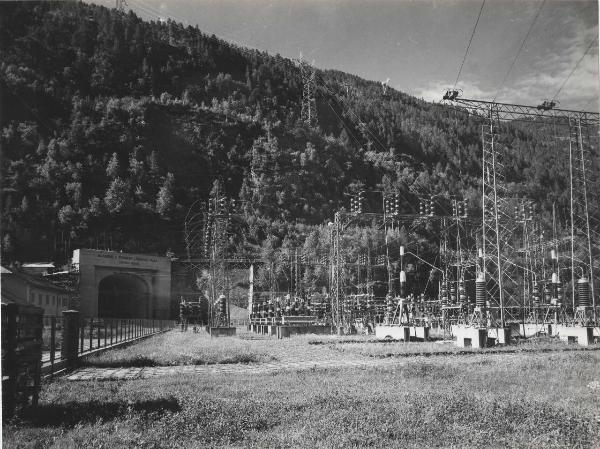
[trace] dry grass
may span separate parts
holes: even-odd
[[[600,352],[520,353],[463,357],[412,358],[400,360],[395,369],[379,370],[360,369],[296,372],[269,375],[177,376],[121,382],[68,382],[62,379],[44,387],[38,412],[19,423],[8,424],[3,427],[4,448],[29,448],[46,447],[69,448],[92,447],[127,448],[272,447],[287,448],[382,447],[469,447],[473,448],[504,447],[542,448],[599,447],[600,419],[598,408],[600,371]]]
[[[586,349],[576,345],[570,346],[555,338],[541,337],[524,340],[518,340],[511,345],[490,347],[481,349],[471,348],[461,348],[450,342],[435,341],[431,342],[383,342],[372,339],[367,339],[363,341],[354,340],[340,341],[323,341],[322,344],[327,344],[330,348],[343,353],[379,358],[396,357],[404,357],[420,355],[426,356],[431,355],[453,355],[483,353],[545,352],[579,350]],[[594,345],[589,349],[600,349],[600,345]],[[313,341],[314,345],[322,342]]]
[[[107,351],[95,356],[87,357],[84,364],[89,366],[110,367],[168,366],[177,365],[218,364],[265,362],[273,360],[272,356],[268,354],[267,348],[258,348],[250,342],[237,338],[212,338],[204,331],[197,333],[174,330],[145,340],[124,348]]]

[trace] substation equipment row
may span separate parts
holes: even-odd
[[[453,333],[460,346],[484,346],[490,342],[508,343],[512,336],[528,337],[542,333],[586,345],[592,342],[599,323],[598,319],[600,220],[598,177],[592,162],[598,151],[598,114],[468,100],[453,96],[457,114],[471,114],[481,122],[483,158],[481,208],[470,205],[462,197],[414,192],[408,201],[400,192],[381,193],[381,207],[373,207],[373,191],[361,191],[350,198],[350,210],[338,210],[329,226],[330,250],[316,259],[304,254],[289,263],[295,280],[287,295],[277,295],[272,284],[266,295],[255,294],[251,280],[248,312],[251,330],[276,335],[278,328],[319,326],[323,332],[371,331],[381,338],[404,339],[426,339],[432,327]],[[500,133],[516,123],[545,127],[554,135],[552,140],[569,171],[569,210],[553,211],[551,220],[544,216],[534,203],[512,191],[507,175],[510,152]],[[191,249],[200,240],[204,253],[201,261],[209,270],[211,324],[228,327],[227,317],[217,305],[224,294],[227,311],[227,252],[224,242],[232,215],[223,196],[213,195],[201,221],[206,236],[195,241],[194,220],[186,221],[186,242]],[[303,289],[302,268],[317,265],[327,267],[328,293],[318,294]],[[348,231],[363,228],[383,233],[384,244],[357,254],[355,242],[348,242]],[[440,246],[436,254],[419,252],[419,246],[406,238],[417,231],[427,233]],[[400,214],[401,206],[418,203],[412,214]],[[260,260],[247,261],[250,267],[264,263]],[[396,237],[400,230],[405,231],[405,238]],[[429,270],[426,282],[421,274]]]

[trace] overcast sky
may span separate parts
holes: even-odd
[[[368,79],[382,81],[390,79],[389,85],[396,89],[428,100],[439,101],[444,89],[454,85],[469,39],[482,4],[480,0],[183,0],[127,0],[127,7],[145,19],[170,18],[187,24],[198,25],[201,30],[239,44],[295,58],[300,54],[320,68],[340,69]],[[589,50],[560,92],[558,99],[562,108],[598,110],[599,85],[598,72],[598,0],[546,0],[519,57],[497,97],[497,101],[524,104],[536,104],[555,95],[590,45]],[[457,86],[463,89],[465,97],[489,100],[495,97],[541,5],[542,0],[487,0]],[[114,6],[115,0],[96,0],[95,3]]]

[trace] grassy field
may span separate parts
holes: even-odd
[[[104,352],[96,356],[87,357],[84,364],[88,366],[107,367],[127,367],[217,364],[264,362],[274,360],[273,356],[269,355],[267,345],[257,345],[250,341],[237,338],[213,339],[203,331],[198,333],[188,332],[180,332],[175,330],[142,341],[133,345],[123,348]]]
[[[409,358],[399,358],[396,366],[384,368],[291,371],[262,375],[220,374],[175,375],[140,380],[101,382],[94,381],[72,382],[60,379],[44,385],[38,410],[16,422],[3,424],[3,448],[101,448],[189,448],[212,447],[300,448],[383,447],[387,448],[456,447],[600,448],[600,351],[518,352],[500,354],[480,354],[467,356],[441,355],[434,358],[417,355]],[[347,337],[337,344],[334,337],[306,337],[284,341],[253,339],[248,335],[233,339],[197,340],[205,336],[172,332],[121,350],[121,363],[139,355],[168,363],[214,354],[212,361],[228,359],[219,353],[228,350],[229,357],[246,352],[269,358],[281,357],[285,352],[328,351],[339,357],[340,352],[329,347],[361,345],[371,348],[390,347],[390,344],[354,343]]]
[[[474,348],[461,348],[452,343],[446,342],[423,342],[419,343],[409,342],[382,342],[372,339],[365,339],[364,341],[350,340],[336,342],[329,340],[310,342],[314,344],[327,344],[331,348],[337,351],[348,354],[356,354],[369,357],[383,358],[392,357],[401,357],[421,355],[456,355],[473,353],[490,353],[539,352],[568,351],[575,351],[585,349],[576,345],[569,346],[555,338],[545,337],[539,337],[526,340],[522,340],[507,346],[502,345],[480,349]]]

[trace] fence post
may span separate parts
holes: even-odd
[[[51,372],[53,375],[54,369],[55,358],[56,342],[56,317],[52,316],[50,319],[50,354]]]
[[[61,358],[66,359],[68,367],[72,368],[77,365],[78,355],[79,331],[79,312],[75,310],[62,311],[63,321],[62,341],[61,350]]]

